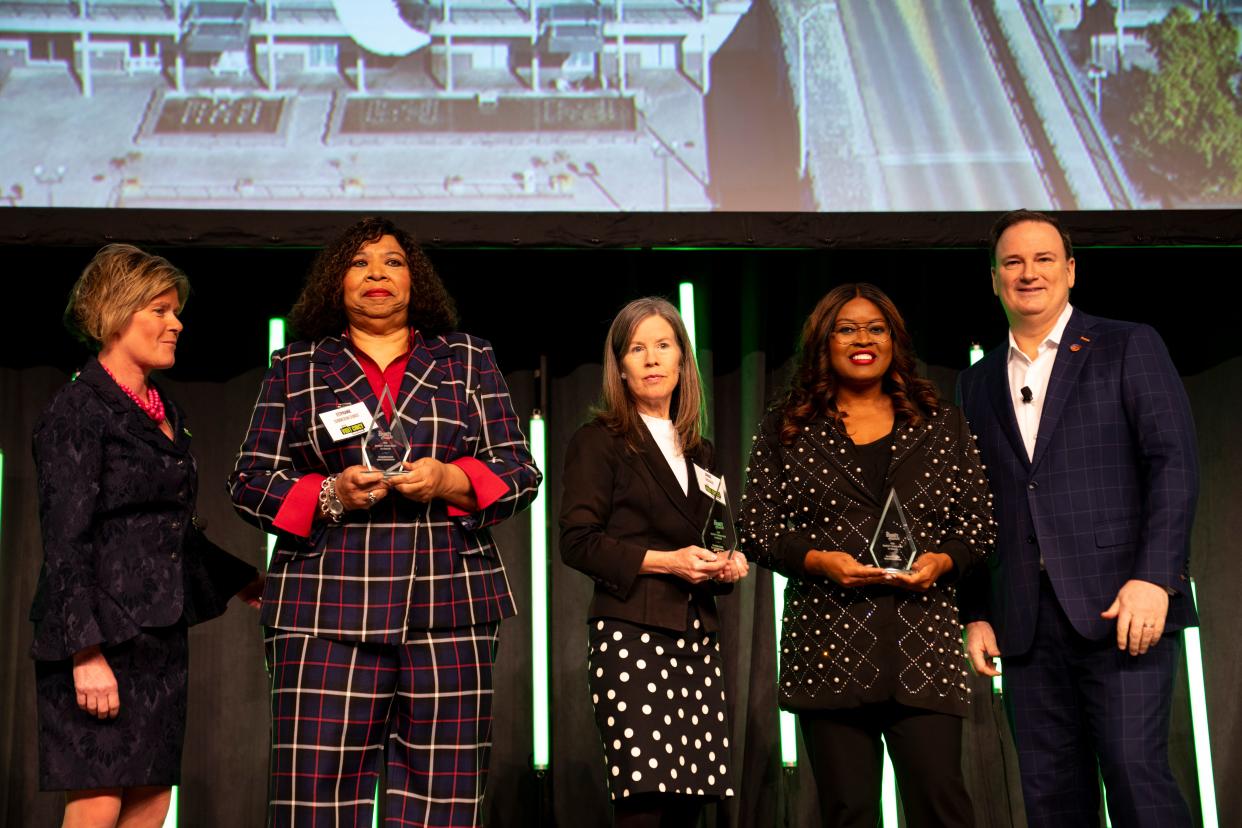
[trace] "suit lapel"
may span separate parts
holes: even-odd
[[[696,464],[709,471],[704,449],[701,445],[693,456],[686,458],[688,478],[688,504],[691,515],[691,521],[700,532],[706,527],[709,513],[714,500],[702,491],[699,486],[695,468]],[[725,487],[726,499],[731,499],[732,495],[729,491],[726,482]],[[730,501],[730,514],[732,504]]]
[[[852,440],[840,429],[828,421],[822,420],[811,426],[811,433],[804,432],[801,438],[828,462],[838,473],[838,477],[849,484],[855,498],[875,505],[879,508],[880,503],[870,490],[860,472]]]
[[[449,348],[441,337],[427,341],[417,331],[413,338],[410,355],[395,402],[394,411],[398,412],[408,429],[417,425],[444,376],[443,361],[450,356]],[[312,357],[313,361],[325,365],[323,380],[344,406],[360,402],[367,406],[368,411],[373,413],[379,408],[379,397],[375,394],[353,349],[342,339],[330,338],[322,341]]]
[[[312,356],[312,361],[324,366],[322,376],[323,381],[337,398],[339,405],[351,405],[361,401],[369,412],[374,412],[378,402],[367,381],[361,365],[344,339],[338,338],[326,338],[319,343]]]
[[[1024,467],[1029,467],[1031,460],[1028,456],[1017,422],[1008,377],[1008,361],[1009,347],[1007,339],[1006,344],[993,352],[992,363],[985,368],[985,391],[995,411],[997,421],[1015,453]]]
[[[175,437],[171,441],[160,429],[158,424],[145,415],[108,374],[96,358],[92,358],[83,368],[77,379],[92,388],[107,404],[121,424],[135,437],[158,451],[182,454],[188,451],[188,435],[182,435],[179,424],[180,419],[175,407],[160,388],[152,383],[165,403],[165,412]]]
[[[893,443],[894,447],[887,474],[887,481],[895,480],[897,471],[907,460],[916,454],[915,450],[928,440],[932,429],[932,424],[930,419],[919,426],[911,426],[904,422],[896,422],[893,437]],[[883,492],[881,500],[877,501],[872,495],[872,501],[882,508],[883,501],[887,498],[887,492]]]
[[[642,439],[642,445],[639,454],[653,479],[658,483],[672,504],[687,521],[701,530],[702,523],[695,524],[696,514],[694,500],[694,496],[698,489],[692,468],[686,467],[690,476],[687,493],[684,493],[666,458],[645,423],[640,423],[638,429]]]
[[[394,419],[400,420],[417,457],[421,455],[418,449],[445,444],[449,436],[435,433],[440,424],[434,416],[428,417],[433,397],[445,374],[444,364],[451,355],[449,347],[441,336],[427,341],[417,331],[413,338],[410,355],[394,405]],[[342,406],[362,402],[373,416],[385,417],[379,405],[379,398],[374,392],[359,361],[345,339],[327,338],[315,350],[312,360],[324,366],[322,378]],[[461,420],[465,418],[465,412],[458,412]]]
[[[188,453],[192,435],[189,426],[188,419],[181,410],[164,396],[167,419],[173,432],[173,440],[178,451]]]
[[[1046,452],[1050,437],[1056,428],[1075,385],[1080,372],[1087,359],[1092,339],[1087,335],[1091,329],[1090,319],[1076,308],[1072,314],[1059,343],[1043,406],[1031,466],[1037,466]]]
[[[415,446],[424,445],[444,445],[448,443],[443,435],[414,435],[421,423],[434,431],[436,417],[426,417],[431,406],[433,396],[445,376],[445,365],[451,355],[450,348],[441,336],[426,341],[421,333],[415,332],[410,355],[394,407],[395,416],[400,419]],[[457,412],[459,420],[465,420],[465,412]]]

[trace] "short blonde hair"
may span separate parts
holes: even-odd
[[[133,315],[156,297],[173,288],[177,290],[179,306],[184,307],[190,287],[186,275],[163,257],[147,253],[132,245],[115,243],[104,247],[94,256],[72,288],[64,316],[65,324],[69,331],[96,350],[101,349],[109,340],[127,327]]]

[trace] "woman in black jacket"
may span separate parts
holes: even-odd
[[[741,546],[760,564],[788,576],[780,648],[779,704],[797,713],[815,777],[825,826],[875,826],[878,822],[884,743],[892,758],[909,826],[972,826],[974,816],[961,774],[961,723],[970,697],[954,584],[990,551],[995,535],[987,483],[967,425],[959,410],[939,399],[931,383],[916,376],[910,337],[895,306],[880,290],[866,283],[833,288],[818,304],[803,329],[799,364],[787,396],[764,418],[752,449],[740,518]],[[917,557],[911,566],[878,567],[870,551],[890,491],[900,500]],[[907,534],[898,527],[894,541],[903,542]]]
[[[715,595],[727,590],[749,570],[744,555],[729,549],[715,553],[702,545],[709,518],[728,515],[713,469],[711,444],[701,437],[701,390],[694,356],[677,309],[661,298],[631,301],[612,322],[605,348],[602,402],[593,421],[577,430],[566,454],[561,520],[561,554],[564,561],[596,581],[589,617],[589,680],[597,724],[604,743],[607,775],[617,826],[694,825],[703,800],[730,796],[729,747]]]
[[[256,569],[212,545],[195,525],[196,463],[189,450],[191,431],[182,411],[156,388],[150,372],[171,367],[182,326],[178,316],[190,287],[184,275],[166,260],[125,244],[103,247],[76,282],[65,314],[68,327],[100,352],[50,401],[33,436],[44,559],[30,618],[36,624],[32,652],[36,661],[40,789],[67,791],[64,826],[95,825],[159,826],[169,807],[171,786],[177,784],[185,725],[187,680],[187,626],[219,615],[234,592],[257,606],[259,581]]]

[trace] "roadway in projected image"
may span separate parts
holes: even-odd
[[[1081,75],[1061,44],[1058,25],[1081,22],[1081,17],[1051,17],[1048,4],[1013,0],[944,0],[940,2],[842,0],[777,5],[796,90],[805,78],[807,96],[799,125],[805,137],[806,167],[815,205],[824,210],[913,211],[1003,209],[1015,204],[1064,209],[1127,209],[1145,206],[1134,191],[1083,88]]]
[[[874,3],[863,0],[844,0],[838,3],[874,149],[886,209],[931,210],[953,207],[996,207],[1002,204],[1049,204],[1050,189],[1040,173],[1040,160],[1025,138],[1004,83],[968,2],[930,4],[919,2]]]

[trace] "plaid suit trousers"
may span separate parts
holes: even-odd
[[[479,826],[491,741],[492,672],[497,642],[496,621],[468,627],[411,631],[405,644],[376,644],[334,640],[268,628],[265,643],[271,686],[272,741],[268,825],[298,828],[372,825],[373,800],[381,762],[387,762],[384,826]]]

